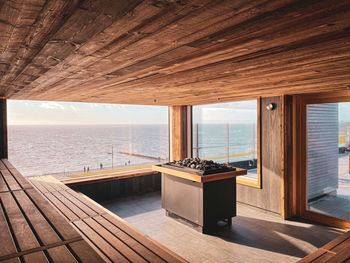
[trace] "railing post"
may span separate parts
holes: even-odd
[[[229,125],[227,122],[226,127],[226,163],[229,164],[229,160],[230,156],[229,151]]]
[[[6,98],[0,98],[0,158],[8,158],[8,149],[7,130],[7,102]]]
[[[252,140],[251,149],[252,147],[251,152],[251,160],[254,161],[255,159],[255,135],[256,137],[255,132],[255,124],[253,124],[252,127]]]
[[[346,128],[345,141],[345,145],[346,149],[349,149],[350,147],[350,128],[348,125]],[[349,154],[349,165],[348,172],[350,175],[350,151]]]
[[[199,132],[199,125],[197,122],[195,126],[194,142],[194,157],[199,157],[199,147],[198,143],[199,135],[198,130]]]

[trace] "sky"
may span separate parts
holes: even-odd
[[[257,100],[250,100],[248,101],[241,101],[224,103],[195,106],[193,109],[193,120],[195,123],[220,124],[232,123],[245,124],[257,123]]]
[[[36,101],[7,100],[8,110],[8,125],[103,125],[126,124],[168,124],[168,107],[164,106],[148,106],[132,105],[110,104],[83,103]],[[194,121],[201,123],[249,123],[256,122],[257,114],[257,103],[255,99],[249,101],[245,101],[195,106],[193,112]],[[339,103],[339,122],[350,122],[350,102],[346,103]]]
[[[8,125],[100,125],[135,124],[167,124],[168,120],[168,107],[164,106],[148,106],[132,105],[110,104],[84,103],[37,101],[7,100]]]

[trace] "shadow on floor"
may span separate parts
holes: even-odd
[[[232,219],[232,228],[223,228],[212,234],[225,240],[225,241],[265,250],[297,257],[305,257],[308,253],[303,250],[300,243],[295,245],[295,239],[309,243],[316,247],[320,247],[340,235],[342,232],[335,229],[328,229],[327,234],[323,226],[308,222],[309,223],[306,227],[288,224],[288,222],[298,222],[307,223],[303,220],[296,219],[284,221],[287,223],[281,223],[255,218],[243,216],[238,216]]]

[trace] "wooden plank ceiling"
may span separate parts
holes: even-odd
[[[211,103],[274,95],[350,89],[350,1],[326,0],[154,0],[0,0],[0,95],[12,99],[93,102],[137,104],[178,105]]]

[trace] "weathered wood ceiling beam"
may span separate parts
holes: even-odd
[[[199,104],[275,95],[349,89],[350,85],[350,2],[331,0],[281,0],[179,0],[72,0],[6,0],[0,2],[0,95],[15,99],[51,100],[166,105]]]

